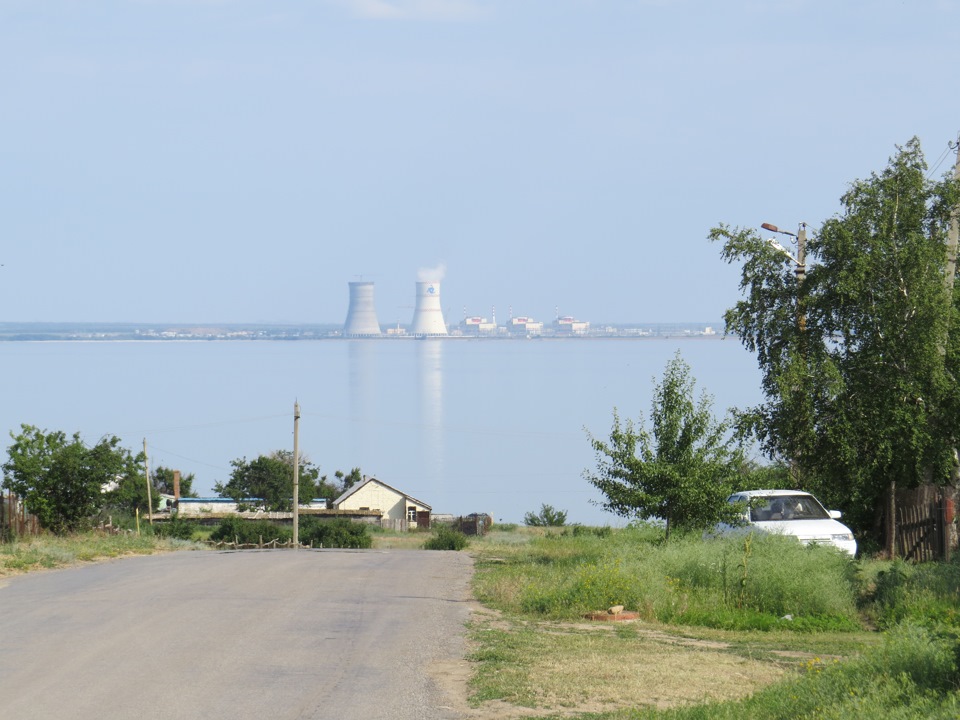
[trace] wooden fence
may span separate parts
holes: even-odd
[[[206,541],[209,546],[216,549],[240,550],[251,549],[291,549],[296,547],[292,540],[281,542],[277,539],[271,541],[265,542],[261,538],[259,543],[240,543],[236,540],[232,542],[222,541]],[[313,549],[313,544],[309,545],[298,544],[301,549]],[[322,544],[319,549],[322,549]]]
[[[453,527],[466,535],[475,536],[482,536],[486,535],[493,523],[493,519],[489,515],[481,513],[457,517],[453,523]]]
[[[897,507],[896,551],[899,557],[914,562],[922,562],[936,560],[949,560],[950,552],[950,543],[949,530],[951,522],[949,503],[941,497],[936,501]]]
[[[0,538],[12,536],[35,535],[40,534],[40,525],[37,517],[28,513],[19,499],[12,491],[8,491],[5,495],[0,491]]]

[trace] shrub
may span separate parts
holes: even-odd
[[[547,504],[542,504],[539,513],[527,512],[524,517],[524,524],[528,526],[545,527],[562,526],[566,524],[567,512],[563,510],[558,510]]]
[[[462,532],[443,526],[438,526],[434,535],[425,542],[423,548],[429,550],[452,550],[457,551],[462,550],[467,547],[468,543],[467,537]]]
[[[299,541],[303,544],[309,544],[314,547],[333,548],[360,548],[364,549],[372,547],[373,540],[369,531],[370,527],[367,523],[354,522],[346,518],[321,519],[317,518],[306,518],[300,523],[299,534]]]
[[[188,540],[192,539],[195,528],[193,523],[180,517],[179,513],[174,513],[171,517],[169,521],[162,523],[157,523],[154,527],[155,534],[160,537]]]
[[[261,542],[267,543],[276,540],[280,542],[286,542],[292,539],[292,528],[278,525],[266,520],[252,521],[233,516],[224,519],[210,536],[210,540],[230,542],[236,541],[242,544],[253,544]]]

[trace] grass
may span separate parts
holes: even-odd
[[[926,629],[908,624],[897,628],[883,644],[848,662],[815,658],[807,662],[801,674],[767,688],[739,702],[711,702],[698,707],[680,708],[665,712],[638,712],[621,717],[684,720],[704,719],[719,720],[749,718],[760,720],[787,720],[793,718],[821,718],[829,720],[855,717],[912,718],[956,718],[960,713],[960,695],[956,691],[957,667],[954,645],[936,637]]]
[[[493,532],[478,551],[477,565],[481,571],[474,586],[479,600],[501,610],[555,619],[572,619],[616,604],[638,612],[644,620],[746,630],[790,629],[796,631],[861,629],[856,602],[855,563],[831,548],[801,545],[787,537],[750,535],[740,538],[726,538],[705,542],[696,536],[666,544],[658,543],[654,529],[643,527],[618,531],[605,537],[587,533],[533,535],[526,545],[499,541]]]
[[[470,701],[507,717],[510,711],[487,703],[512,704],[524,717],[627,718],[723,718],[960,717],[958,600],[960,565],[935,563],[919,566],[871,561],[853,561],[826,548],[804,547],[788,539],[755,537],[720,543],[691,538],[663,544],[654,529],[641,527],[604,533],[494,531],[470,547],[476,559],[475,595],[494,611],[478,615],[471,632],[477,668]],[[640,612],[643,620],[633,624],[589,624],[580,615],[615,603]]]
[[[471,659],[478,663],[478,671],[473,683],[473,705],[496,700],[527,708],[557,708],[598,711],[704,701],[715,698],[740,698],[781,678],[794,659],[771,661],[763,652],[755,655],[726,643],[695,640],[632,624],[575,625],[514,619],[507,621],[490,616],[475,622],[470,631],[478,648]]]
[[[65,536],[44,535],[0,543],[0,576],[17,574],[34,570],[59,568],[81,563],[108,559],[130,555],[140,555],[186,549],[198,549],[203,546],[187,541],[160,538],[147,534],[139,536],[132,534],[110,535],[92,532]]]

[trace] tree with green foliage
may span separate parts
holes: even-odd
[[[527,512],[524,517],[524,524],[528,526],[541,527],[546,527],[565,526],[567,518],[567,512],[563,510],[558,510],[547,504],[542,504],[539,512]]]
[[[652,434],[645,429],[642,417],[638,425],[629,420],[622,423],[616,409],[613,415],[613,426],[608,443],[590,436],[590,442],[597,455],[597,470],[585,472],[585,478],[604,495],[603,508],[620,516],[638,519],[658,518],[664,521],[667,538],[673,528],[687,529],[704,528],[722,521],[735,521],[737,508],[725,502],[735,488],[743,461],[742,449],[731,435],[731,419],[718,422],[712,416],[712,400],[705,392],[695,401],[695,381],[679,353],[667,364],[662,380],[655,384],[651,408]]]
[[[331,500],[335,499],[362,480],[362,474],[359,467],[353,467],[350,472],[345,474],[341,469],[334,472],[334,480],[330,481],[326,475],[321,476],[317,482],[317,497],[324,498]]]
[[[826,221],[807,245],[809,269],[802,283],[795,278],[792,260],[763,240],[755,230],[721,226],[711,230],[710,239],[723,242],[722,258],[743,264],[740,286],[745,297],[726,313],[727,332],[738,335],[746,348],[757,355],[765,401],[742,416],[743,426],[754,432],[767,456],[794,464],[797,487],[814,491],[830,505],[843,507],[858,534],[880,538],[880,517],[893,501],[895,488],[950,481],[956,473],[957,419],[960,415],[960,343],[957,330],[957,297],[954,286],[956,248],[947,241],[950,216],[959,199],[957,180],[930,181],[919,143],[915,138],[893,156],[884,171],[853,183],[841,199],[843,213]]]
[[[241,505],[245,501],[255,498],[261,500],[266,510],[273,511],[292,511],[293,481],[293,453],[285,450],[279,450],[267,455],[262,455],[251,461],[242,458],[231,461],[233,469],[230,480],[226,483],[216,483],[214,489],[220,497],[230,497]],[[299,471],[299,504],[308,504],[316,495],[319,470],[313,464],[301,457]]]
[[[152,485],[155,492],[170,495],[174,495],[174,470],[159,465],[151,474]],[[180,483],[180,497],[194,498],[199,496],[193,489],[193,483],[196,476],[192,473],[181,474]]]
[[[24,423],[19,434],[10,433],[13,442],[8,449],[8,460],[3,464],[4,486],[18,495],[24,502],[28,511],[37,516],[42,527],[60,535],[82,528],[104,505],[113,504],[135,508],[140,500],[135,488],[138,484],[143,487],[143,507],[146,508],[144,476],[140,472],[141,455],[134,456],[126,449],[119,446],[120,440],[114,436],[103,436],[92,448],[83,442],[78,432],[69,438],[61,431],[48,432]]]
[[[131,471],[118,476],[114,484],[104,495],[104,500],[102,512],[115,512],[132,515],[138,514],[145,515],[150,511],[158,511],[160,500],[159,494],[147,492],[144,470],[142,466],[142,453]]]

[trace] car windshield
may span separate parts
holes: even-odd
[[[822,519],[828,519],[829,515],[815,498],[808,495],[784,495],[786,496],[754,497],[750,499],[750,516],[752,522],[799,520]]]

